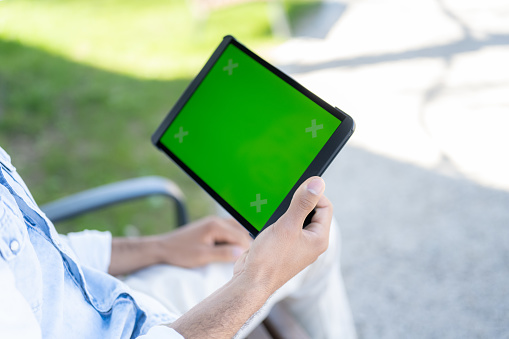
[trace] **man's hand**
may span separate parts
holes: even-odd
[[[260,233],[250,248],[235,265],[235,275],[246,275],[262,283],[272,292],[276,290],[299,272],[317,259],[328,247],[330,227],[333,213],[333,206],[323,194],[325,187],[323,180],[318,177],[312,177],[302,184],[295,193],[290,206],[286,213],[275,223]],[[314,208],[316,212],[309,225],[304,228],[302,226],[306,217]]]
[[[232,262],[238,259],[243,252],[248,249],[252,240],[247,231],[233,219],[224,219],[212,216],[197,221],[165,234],[154,236],[135,238],[114,238],[112,244],[112,252],[109,273],[114,275],[127,274],[151,265],[165,263],[188,268],[202,266],[214,262]]]
[[[316,260],[328,247],[330,226],[332,217],[332,205],[328,199],[323,196],[324,186],[323,180],[318,177],[313,177],[304,182],[295,193],[291,204],[287,212],[274,224],[265,229],[255,240],[248,251],[244,253],[235,265],[234,276],[229,282],[193,308],[170,325],[186,338],[231,338],[252,315],[264,304],[268,297],[286,282],[307,266]],[[316,212],[308,226],[302,228],[305,218],[315,208]]]
[[[238,222],[233,219],[224,219],[212,216],[197,221],[159,237],[161,249],[161,261],[165,263],[183,267],[193,267],[202,266],[214,262],[232,262],[237,260],[249,247],[252,241],[248,232]]]

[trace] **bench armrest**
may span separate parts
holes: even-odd
[[[123,202],[148,196],[157,195],[162,195],[167,197],[174,201],[176,205],[177,219],[178,226],[185,225],[188,221],[188,216],[184,201],[183,193],[175,183],[168,179],[156,176],[151,176],[126,180],[102,186],[84,191],[55,201],[41,206],[41,210],[46,213],[47,217],[54,222],[62,221],[83,214],[87,212]]]

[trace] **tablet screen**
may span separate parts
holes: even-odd
[[[342,122],[233,44],[229,44],[159,140],[168,149],[259,231],[263,228],[277,208]]]

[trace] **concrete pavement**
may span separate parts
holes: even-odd
[[[352,115],[357,123],[357,129],[350,143],[326,172],[327,193],[334,203],[343,234],[343,271],[359,338],[509,338],[509,3],[505,1],[359,0],[342,2],[326,1],[319,14],[308,18],[297,31],[299,35],[271,52],[270,59],[321,97]]]

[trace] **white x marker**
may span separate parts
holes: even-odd
[[[313,119],[312,122],[312,126],[305,129],[305,131],[306,133],[311,132],[312,134],[312,138],[316,138],[317,136],[317,131],[321,129],[323,129],[323,124],[317,125],[316,124],[316,119]]]
[[[265,199],[261,200],[261,194],[256,194],[256,201],[251,202],[250,205],[252,207],[256,207],[256,211],[257,213],[261,212],[261,205],[267,204],[267,199]]]
[[[182,143],[183,141],[184,136],[187,136],[189,134],[188,131],[184,131],[182,126],[181,126],[178,133],[174,135],[174,138],[178,138],[179,139],[179,143]]]
[[[233,69],[237,67],[238,67],[238,63],[233,63],[232,59],[229,59],[228,61],[228,65],[224,67],[223,66],[223,71],[228,71],[228,75],[232,75],[233,73]]]

